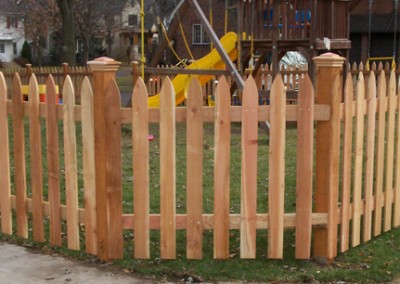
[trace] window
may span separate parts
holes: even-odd
[[[18,18],[14,16],[8,16],[6,19],[7,25],[7,29],[12,28],[10,27],[18,28]]]
[[[17,43],[13,43],[13,54],[16,55],[17,55]]]
[[[83,49],[83,40],[79,38],[77,38],[76,41],[76,53],[78,53],[82,51]]]
[[[133,14],[129,14],[131,15],[128,15],[128,25],[131,26],[137,26],[138,24],[138,16]]]
[[[4,43],[0,43],[0,53],[5,53],[5,44]]]
[[[194,24],[196,25],[193,25],[193,44],[200,44],[201,42],[201,31],[202,26],[198,24]]]
[[[192,30],[192,43],[195,44],[208,44],[210,43],[210,39],[208,35],[205,30],[201,24],[194,24]]]

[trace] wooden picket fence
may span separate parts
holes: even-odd
[[[308,65],[291,65],[285,66],[280,66],[280,71],[287,95],[287,100],[289,103],[293,103],[297,102],[297,94],[299,87],[299,82],[304,74],[308,73]],[[254,79],[259,92],[259,104],[265,104],[269,103],[270,93],[273,79],[273,72],[272,67],[268,64],[262,64],[258,72],[255,74]],[[158,66],[157,74],[151,74],[146,83],[149,95],[155,95],[160,93],[162,85],[168,74],[168,78],[173,79],[176,75],[171,75],[171,71],[175,71],[177,76],[181,69],[170,66]],[[216,78],[208,82],[202,86],[204,104],[207,104],[210,98],[214,98],[216,91],[216,86],[215,82],[219,76],[213,76]],[[244,78],[247,78],[252,73],[252,69],[246,69],[244,73]],[[228,81],[231,80],[228,72],[224,70],[219,71],[227,77]],[[241,97],[237,99],[237,104],[240,104]],[[231,102],[235,103],[235,99],[233,97]]]
[[[86,77],[81,88],[81,105],[75,105],[75,92],[71,79],[67,75],[63,88],[64,100],[62,105],[55,103],[55,83],[50,75],[46,81],[47,103],[39,103],[36,77],[32,76],[29,83],[29,102],[22,102],[20,77],[16,75],[13,79],[12,100],[7,99],[7,83],[0,72],[0,133],[4,141],[0,145],[0,192],[1,230],[2,234],[12,234],[14,221],[20,238],[29,238],[28,224],[32,226],[34,241],[45,241],[44,217],[50,221],[50,244],[62,246],[62,233],[66,233],[68,249],[81,250],[80,233],[85,235],[85,251],[105,260],[122,258],[124,253],[123,229],[134,232],[134,258],[150,258],[150,230],[160,230],[160,257],[164,259],[176,259],[177,246],[186,246],[187,259],[203,259],[203,231],[213,230],[214,259],[228,259],[230,255],[230,230],[240,230],[240,258],[255,258],[257,230],[266,229],[269,237],[265,240],[268,249],[267,258],[283,259],[285,229],[295,229],[295,258],[308,259],[313,255],[331,259],[337,256],[338,247],[342,252],[395,227],[400,224],[400,116],[395,114],[400,110],[400,97],[396,92],[396,82],[392,73],[387,86],[385,74],[381,72],[376,84],[374,72],[366,78],[360,71],[354,92],[352,75],[348,73],[343,102],[341,67],[317,67],[317,87],[315,91],[307,74],[300,80],[298,105],[287,105],[285,86],[281,76],[277,76],[272,84],[270,105],[259,105],[257,84],[250,76],[244,86],[242,106],[232,106],[228,81],[222,76],[217,85],[216,107],[203,107],[202,90],[197,80],[191,80],[186,107],[176,107],[173,86],[167,77],[161,89],[160,109],[147,109],[148,90],[140,78],[133,91],[132,108],[120,108],[120,92],[114,80],[100,81],[103,75],[94,71],[94,85]],[[284,212],[286,125],[288,121],[297,122],[296,213]],[[203,126],[205,122],[214,123],[215,131],[214,156],[214,210],[210,215],[203,212]],[[230,156],[231,122],[241,122],[241,214],[230,213]],[[187,179],[186,214],[176,214],[176,122],[186,122]],[[149,162],[149,123],[160,124],[160,212],[150,213]],[[132,125],[133,201],[133,214],[123,214],[121,124]],[[258,121],[269,121],[269,188],[257,189]],[[257,190],[268,191],[268,208],[266,213],[257,212]],[[77,177],[79,171],[83,172],[84,185],[83,206],[79,206],[79,193]],[[31,184],[26,183],[26,142],[29,146]],[[59,169],[60,153],[59,136],[63,137],[65,173]],[[177,243],[176,230],[186,230],[186,244]],[[78,168],[77,143],[82,143],[83,167]],[[46,120],[46,141],[41,141],[41,118]],[[76,122],[82,124],[82,142],[76,139]],[[47,173],[43,169],[42,145],[46,148]],[[29,141],[25,141],[25,120],[29,120]],[[10,155],[13,155],[13,184],[10,177]],[[10,133],[13,137],[12,153],[8,143]],[[65,184],[60,185],[61,175],[65,175]],[[48,176],[48,185],[43,184],[44,175]],[[65,203],[60,200],[65,187]],[[63,231],[62,220],[66,220],[66,231]],[[43,190],[46,186],[48,194],[46,201]],[[57,125],[61,119],[63,130]],[[27,197],[27,188],[31,193],[31,197]]]
[[[73,82],[74,89],[76,94],[80,94],[80,91],[84,77],[89,77],[91,80],[92,74],[88,66],[70,66],[69,67],[67,63],[63,63],[62,66],[40,67],[32,67],[29,63],[24,69],[23,67],[17,68],[0,68],[0,72],[2,72],[5,78],[8,87],[8,94],[10,99],[12,91],[12,81],[14,73],[18,73],[20,77],[22,85],[28,85],[30,76],[34,73],[36,77],[39,84],[44,85],[46,81],[49,74],[52,74],[55,83],[60,89],[59,94],[62,98],[62,87],[65,79],[68,74]],[[77,97],[78,102],[80,97]]]

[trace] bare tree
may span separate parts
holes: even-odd
[[[75,0],[57,0],[57,5],[60,13],[61,21],[62,50],[61,51],[62,61],[67,62],[69,65],[74,66],[76,65],[75,40],[75,19],[74,21],[75,16],[74,12]]]
[[[25,37],[30,41],[32,47],[36,52],[38,65],[41,66],[43,62],[44,51],[46,46],[47,37],[51,30],[55,30],[59,28],[60,24],[58,20],[57,14],[57,10],[50,4],[48,0],[24,0],[26,1],[20,2],[21,10],[23,14],[24,20]]]
[[[100,35],[108,37],[112,30],[117,24],[114,17],[121,12],[123,6],[126,2],[126,0],[117,0],[113,1],[105,0],[75,0],[75,20],[77,31],[83,42],[83,62],[88,62],[90,39],[97,35]]]

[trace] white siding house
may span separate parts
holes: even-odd
[[[115,17],[116,28],[113,31],[113,47],[111,56],[115,58],[129,60],[139,60],[141,51],[141,18],[140,14],[141,10],[140,1],[136,0],[127,0],[119,13]],[[151,43],[152,36],[151,29],[155,22],[156,24],[155,12],[153,8],[153,0],[146,0],[144,9],[145,11],[144,27],[145,41],[145,51],[149,53],[149,42]]]
[[[20,56],[21,52],[22,46],[25,40],[24,33],[24,27],[22,14],[18,12],[18,7],[10,1],[4,0],[0,0],[0,61],[3,62],[9,62],[13,61],[16,57]]]
[[[114,43],[112,52],[114,57],[121,58],[127,56],[131,59],[136,58],[139,51],[138,42],[138,38],[140,35],[140,14],[141,8],[139,2],[135,0],[127,0],[120,13],[115,17],[116,27],[113,32]]]

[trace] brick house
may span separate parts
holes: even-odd
[[[369,36],[368,38],[369,28],[369,0],[351,0],[350,5],[350,38],[352,42],[352,48],[350,51],[350,62],[365,62],[368,58],[368,46],[370,42],[370,57],[393,57],[393,52],[394,39],[395,7],[394,0],[376,0],[372,2],[371,25],[371,39],[369,43]],[[400,14],[398,10],[397,23],[397,29],[395,47],[397,55],[396,61],[398,61],[399,51]]]

